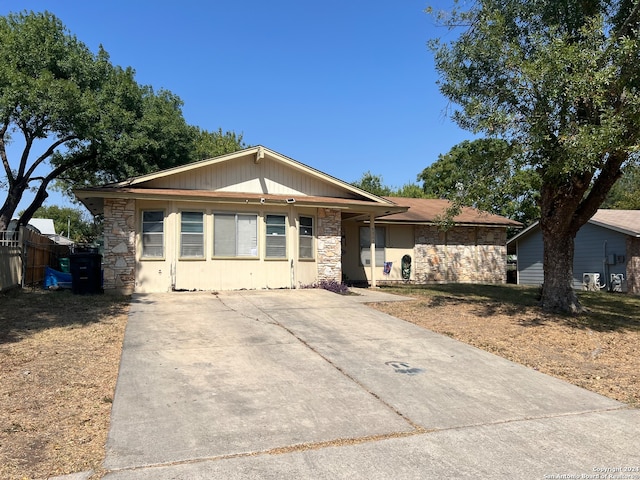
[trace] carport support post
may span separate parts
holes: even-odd
[[[372,289],[377,287],[376,280],[376,264],[375,225],[375,217],[373,213],[370,216],[370,267],[371,285]]]

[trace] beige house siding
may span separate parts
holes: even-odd
[[[146,293],[180,290],[222,290],[284,288],[294,288],[315,283],[321,278],[341,280],[340,246],[340,211],[331,209],[297,208],[293,206],[262,208],[241,205],[229,206],[199,202],[105,199],[104,210],[104,290]],[[240,213],[257,215],[257,257],[245,258],[216,258],[213,254],[213,239],[214,217],[216,213]],[[203,211],[204,229],[204,256],[198,259],[180,258],[180,216],[183,211]],[[163,227],[163,256],[159,258],[142,258],[142,215],[144,211],[162,211],[164,216]],[[287,250],[286,259],[267,259],[265,254],[266,218],[268,214],[284,215],[286,219]],[[314,255],[312,259],[299,259],[299,219],[301,215],[313,218],[314,226]]]
[[[210,165],[205,168],[187,171],[149,181],[145,184],[149,188],[181,189],[215,191],[287,195],[299,195],[333,197],[343,197],[348,196],[345,191],[316,177],[312,177],[283,163],[266,158],[255,164],[253,157],[237,158],[234,162],[224,162]]]
[[[135,284],[135,268],[136,264],[135,257],[136,246],[135,239],[135,228],[136,224],[135,213],[135,200],[117,199],[104,199],[104,251],[103,255],[104,285],[105,290],[115,290],[127,293],[133,292]]]
[[[318,261],[318,281],[334,281],[341,282],[342,278],[341,231],[341,211],[333,209],[318,208],[318,215],[317,253]]]
[[[627,256],[627,263],[626,270],[627,286],[628,292],[633,294],[640,295],[640,238],[627,237],[627,242],[626,248]]]

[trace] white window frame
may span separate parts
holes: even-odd
[[[233,212],[218,212],[214,214],[213,243],[213,258],[258,258],[258,215],[255,213]],[[235,225],[233,235],[234,245],[233,254],[230,253],[229,245],[223,246],[229,250],[222,254],[219,253],[220,249],[218,245],[226,239],[218,238],[217,235],[225,235],[225,232],[221,232],[223,225],[218,222],[225,218],[229,221],[230,217],[233,217]],[[243,225],[238,220],[253,220],[253,232],[245,227],[251,226],[251,222],[247,225]],[[239,242],[241,236],[244,238]],[[243,242],[248,245],[242,245]]]
[[[141,229],[140,233],[141,251],[140,259],[157,260],[163,260],[165,256],[165,211],[156,209],[146,209],[141,211],[140,215]],[[145,220],[146,214],[158,214],[161,216],[161,220]],[[160,237],[160,243],[156,241],[153,245],[149,245],[147,241],[157,236]],[[148,249],[153,248],[160,248],[159,254],[149,254]],[[160,225],[161,227],[160,231],[154,231],[149,229],[153,225]]]
[[[298,251],[299,259],[304,260],[315,260],[315,217],[308,215],[300,215],[298,219],[299,225],[298,239],[299,239]],[[310,242],[310,245],[304,245],[304,248],[310,249],[310,255],[303,255],[303,240],[306,242]],[[311,220],[311,227],[306,226],[302,226],[302,218],[306,218]],[[310,234],[306,231],[310,228]]]
[[[180,212],[180,259],[205,259],[205,231],[206,219],[203,211],[195,210],[185,210]],[[185,214],[200,214],[201,218],[200,223],[190,221],[186,223],[189,225],[200,225],[200,232],[187,232],[183,231],[185,224]],[[194,238],[198,235],[200,240],[199,246],[201,250],[198,254],[185,254],[185,246],[196,246],[196,243],[193,243],[185,245],[185,236],[188,238]]]
[[[274,260],[278,260],[287,259],[287,232],[288,228],[287,215],[280,213],[268,213],[264,215],[265,231],[265,259]],[[280,219],[284,222],[269,222],[271,216],[272,220],[276,218]]]

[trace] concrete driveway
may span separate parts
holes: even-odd
[[[108,480],[137,479],[283,478],[346,479],[501,478],[611,478],[586,476],[624,473],[640,479],[640,411],[379,312],[362,304],[374,297],[339,296],[323,290],[284,290],[211,293],[177,293],[133,296],[112,413],[105,465]]]

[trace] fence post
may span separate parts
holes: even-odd
[[[26,237],[25,233],[26,228],[24,226],[20,226],[18,232],[18,244],[20,248],[21,254],[21,265],[20,280],[21,288],[25,287],[26,264],[27,260],[27,252]]]

